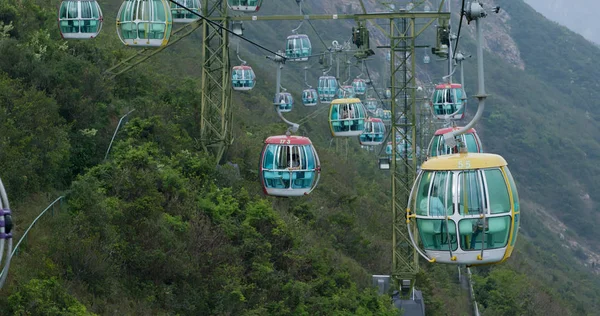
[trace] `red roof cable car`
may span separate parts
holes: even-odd
[[[239,40],[237,44],[236,54],[242,65],[232,67],[232,88],[237,91],[247,91],[252,89],[255,85],[256,81],[256,77],[252,67],[246,65],[246,61],[242,60],[239,55]]]
[[[320,162],[316,151],[309,138],[300,136],[292,136],[291,133],[295,132],[299,129],[299,124],[291,122],[283,117],[282,111],[279,104],[275,102],[274,104],[276,111],[283,122],[290,125],[285,135],[280,135],[268,137],[265,141],[261,154],[259,170],[259,176],[263,190],[268,195],[284,197],[290,197],[307,195],[316,188],[320,177]],[[277,56],[273,58],[277,63],[276,95],[280,95],[280,82],[282,65],[284,58]]]

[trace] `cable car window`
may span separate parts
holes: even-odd
[[[429,219],[417,219],[418,230],[425,250],[449,250],[449,244],[451,243],[451,247],[454,252],[458,247],[456,236],[456,226],[454,221],[448,221],[441,219],[437,220]],[[448,236],[450,236],[450,241],[448,240]]]
[[[312,147],[309,145],[304,145],[304,149],[306,153],[307,159],[307,169],[311,170],[314,169],[315,169],[316,161],[315,163],[315,158]]]
[[[483,195],[483,190],[480,176],[478,171],[474,170],[470,170],[468,171],[459,172],[458,185],[458,193],[459,201],[458,199],[459,213],[462,215],[484,214],[485,198]]]
[[[504,168],[504,170],[509,181],[509,186],[510,184],[513,200],[513,204],[515,214],[516,213],[520,212],[519,199],[517,190],[516,185],[513,178],[511,173],[508,168]]]
[[[417,196],[415,200],[415,204],[414,208],[416,209],[416,214],[418,215],[427,216],[427,202],[429,194],[430,188],[430,184],[434,173],[428,171],[422,173],[422,178],[419,183],[419,187],[417,191]],[[390,151],[388,154],[391,154],[391,147],[389,145]],[[386,154],[388,150],[386,146]]]
[[[67,16],[67,8],[69,5],[69,3],[67,2],[63,2],[60,7],[60,10],[59,15],[60,19],[65,19]]]
[[[278,147],[277,160],[277,169],[285,169],[288,167],[288,163],[289,159],[288,160],[289,152],[289,148],[286,146],[280,146]]]
[[[77,1],[72,1],[68,3],[68,5],[67,18],[72,19],[78,18],[78,14]]]
[[[452,215],[453,211],[452,196],[452,173],[448,172],[437,172],[434,177],[433,186],[431,190],[429,205],[430,216]],[[402,152],[404,153],[408,152],[407,143],[400,147]],[[440,205],[435,205],[434,209],[434,203]]]
[[[483,245],[485,249],[496,249],[506,247],[510,228],[510,216],[502,216],[500,217],[485,218],[485,228],[484,225],[484,219],[463,219],[459,221],[459,231],[461,238],[461,248],[465,250],[481,250]],[[484,239],[484,233],[485,235],[485,242]]]
[[[85,2],[81,2],[81,18],[83,18],[88,19],[92,17],[91,13],[91,1],[87,1]]]
[[[265,154],[263,164],[263,168],[268,169],[273,169],[275,158],[276,145],[268,145],[265,151]]]
[[[500,169],[489,169],[484,171],[486,177],[491,210],[491,214],[497,214],[509,212],[511,211],[511,207],[509,198],[508,189],[506,185],[505,179]]]
[[[470,133],[464,135],[467,149],[468,152],[476,153],[480,151],[478,149],[477,147],[477,143],[474,134],[470,134]]]

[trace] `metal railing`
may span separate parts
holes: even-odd
[[[29,232],[37,222],[46,212],[52,208],[52,210],[51,214],[54,215],[54,208],[53,206],[58,202],[62,202],[60,203],[59,204],[59,210],[62,203],[63,198],[64,200],[64,196],[60,196],[48,205],[33,221],[29,226],[21,237],[11,253],[11,257],[17,254],[18,254],[18,250],[21,243],[25,241]]]

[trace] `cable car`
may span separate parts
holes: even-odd
[[[354,78],[352,85],[357,95],[363,95],[366,93],[367,87],[366,82],[364,79],[356,78],[355,80]]]
[[[464,117],[466,104],[466,95],[463,90],[461,84],[449,83],[436,85],[431,104],[434,115],[437,119],[444,120],[448,119],[453,120],[459,120]]]
[[[381,108],[377,108],[374,113],[374,117],[383,119],[384,114],[384,110]]]
[[[375,112],[377,109],[377,100],[374,98],[367,98],[365,101],[365,106],[367,110],[371,112]]]
[[[172,17],[170,7],[166,0],[125,0],[121,6],[117,16],[117,32],[119,37],[124,44],[128,46],[155,47],[165,46],[168,42],[171,33],[172,25]]]
[[[396,138],[396,150],[397,154],[396,156],[396,160],[401,160],[404,158],[411,160],[413,157],[412,151],[412,147],[409,143],[408,145],[404,140]],[[388,142],[386,146],[385,151],[391,161],[392,157],[392,142]]]
[[[254,86],[256,82],[256,78],[254,73],[252,67],[245,65],[241,65],[239,66],[234,66],[232,70],[232,88],[237,91],[246,91],[251,90]]]
[[[313,106],[317,105],[318,99],[318,95],[316,90],[311,88],[303,90],[302,98],[302,101],[305,106]]]
[[[391,89],[386,89],[384,93],[385,98],[389,100],[389,98],[390,100],[392,96]]]
[[[59,28],[62,38],[67,39],[91,39],[96,37],[102,28],[103,20],[102,12],[98,3],[94,0],[63,0],[60,5],[58,18]]]
[[[359,136],[364,131],[365,125],[365,121],[367,117],[363,106],[359,98],[344,98],[342,99],[336,99],[332,101],[330,105],[329,120],[331,133],[334,137],[347,136]]]
[[[391,111],[389,110],[383,110],[382,117],[381,117],[385,124],[386,123],[391,123]]]
[[[307,35],[303,34],[294,34],[287,37],[286,50],[286,58],[290,61],[307,61],[309,57],[312,53],[312,48],[310,40]]]
[[[321,103],[330,103],[335,98],[337,90],[337,81],[335,77],[331,76],[322,76],[319,78],[318,89],[318,93]]]
[[[422,256],[431,262],[437,262],[471,266],[500,263],[506,260],[512,253],[518,231],[520,211],[517,190],[506,161],[500,155],[476,153],[461,153],[434,157],[423,163],[411,192],[408,208],[408,229],[413,245]],[[417,244],[417,239],[411,233],[416,227],[422,250]]]
[[[190,23],[195,21],[199,19],[199,16],[192,13],[182,7],[172,2],[170,4],[172,17],[174,23]],[[201,14],[201,0],[174,0],[196,13]]]
[[[355,96],[355,92],[354,88],[350,85],[343,85],[338,89],[337,96],[339,98],[354,98]]]
[[[260,7],[261,6],[263,1],[261,0],[227,0],[228,7],[232,10],[236,11],[249,12],[255,12],[259,11]]]
[[[293,98],[291,94],[287,92],[281,92],[275,96],[274,103],[279,105],[279,108],[280,112],[289,112],[292,110],[293,104]]]
[[[446,145],[443,135],[451,132],[455,130],[459,130],[461,127],[447,127],[449,128],[438,129],[435,133],[430,143],[427,151],[429,157],[435,157],[440,155],[455,154],[460,152],[458,146],[451,148]],[[481,141],[475,129],[471,128],[465,133],[459,136],[462,143],[466,146],[467,152],[474,153],[483,153],[482,145]]]
[[[298,136],[279,135],[267,138],[261,154],[260,179],[265,194],[275,196],[282,196],[286,197],[307,195],[317,186],[320,175],[320,162],[316,151],[309,138]]]
[[[382,144],[384,140],[385,130],[385,126],[382,120],[378,118],[367,118],[365,121],[365,128],[363,132],[359,137],[359,141],[361,145],[368,146],[376,146]]]

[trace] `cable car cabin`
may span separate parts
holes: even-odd
[[[316,90],[311,88],[312,89],[307,89],[303,90],[302,99],[303,104],[306,106],[313,106],[317,105],[318,101],[318,95]]]
[[[343,85],[338,89],[337,96],[339,98],[354,98],[355,96],[355,92],[354,88],[350,85]]]
[[[385,98],[389,100],[389,98],[390,100],[392,96],[391,89],[386,89],[384,93]]]
[[[383,110],[382,117],[381,117],[384,123],[388,124],[391,123],[391,111],[389,110]]]
[[[188,11],[182,7],[172,2],[170,4],[172,17],[174,23],[190,23],[195,21],[199,19],[199,16],[192,13]],[[196,13],[201,14],[201,0],[174,0]]]
[[[308,137],[281,135],[267,138],[261,154],[260,179],[264,191],[267,195],[288,197],[293,196],[301,196],[309,194],[317,185],[320,175],[320,162],[316,151]]]
[[[431,262],[438,262],[471,266],[500,263],[510,257],[515,243],[518,230],[520,211],[517,190],[506,161],[500,155],[475,153],[463,153],[459,154],[438,156],[423,163],[412,190],[408,206],[408,230],[414,246],[421,255]],[[418,241],[412,234],[414,224],[416,228],[422,249],[417,245]]]
[[[354,136],[358,136],[363,133],[365,126],[365,121],[367,117],[363,106],[359,98],[348,98],[344,99],[336,99],[331,102],[329,116],[330,129],[333,137]]]
[[[374,113],[374,117],[383,119],[384,114],[384,110],[381,108],[377,108]]]
[[[396,160],[401,160],[405,158],[409,160],[413,159],[412,149],[411,145],[406,143],[406,142],[397,139],[396,146]],[[391,161],[393,153],[392,152],[392,142],[388,142],[385,149],[385,152]]]
[[[437,119],[444,120],[448,119],[453,120],[459,120],[464,117],[466,104],[466,95],[463,90],[461,84],[451,83],[453,84],[441,84],[436,86],[431,103],[434,115]]]
[[[434,136],[431,141],[427,152],[429,157],[435,157],[440,155],[455,154],[460,152],[458,146],[451,148],[446,145],[443,135],[451,132],[451,131],[460,129],[462,127],[449,127],[447,128],[439,129],[435,132]],[[465,133],[459,136],[464,146],[466,146],[467,152],[472,153],[483,153],[482,145],[481,141],[475,129],[472,128]]]
[[[277,104],[280,111],[281,112],[289,112],[292,110],[293,104],[293,98],[291,94],[287,92],[281,92],[275,96],[274,103],[275,104]]]
[[[254,73],[252,67],[245,65],[241,65],[239,66],[234,66],[232,70],[232,88],[237,91],[246,91],[251,90],[254,86],[256,82],[256,78]]]
[[[366,109],[370,112],[375,112],[377,109],[377,100],[373,98],[367,98],[365,101],[365,105]]]
[[[290,61],[307,61],[309,57],[312,53],[312,48],[310,40],[307,35],[303,34],[295,34],[287,37],[286,48],[286,58]]]
[[[321,103],[331,103],[334,98],[335,98],[337,90],[337,81],[335,77],[331,76],[322,76],[319,78],[318,89],[318,93]]]
[[[260,7],[261,6],[263,1],[261,0],[227,0],[228,7],[232,10],[236,11],[249,12],[255,12],[259,11]]]
[[[363,79],[357,78],[353,80],[352,85],[357,95],[364,95],[366,92],[367,88],[366,81]]]
[[[96,37],[99,33],[102,27],[103,21],[102,13],[98,3],[94,0],[65,0],[60,4],[58,19],[61,36],[65,39],[91,39]]]
[[[172,17],[170,7],[166,0],[125,0],[121,6],[117,16],[117,32],[119,37],[124,44],[128,46],[153,47],[165,46],[168,42],[171,33],[172,25]]]
[[[382,144],[384,140],[385,130],[385,126],[382,120],[378,118],[367,118],[365,121],[365,128],[363,132],[359,137],[359,141],[361,145],[366,146],[376,146]]]

